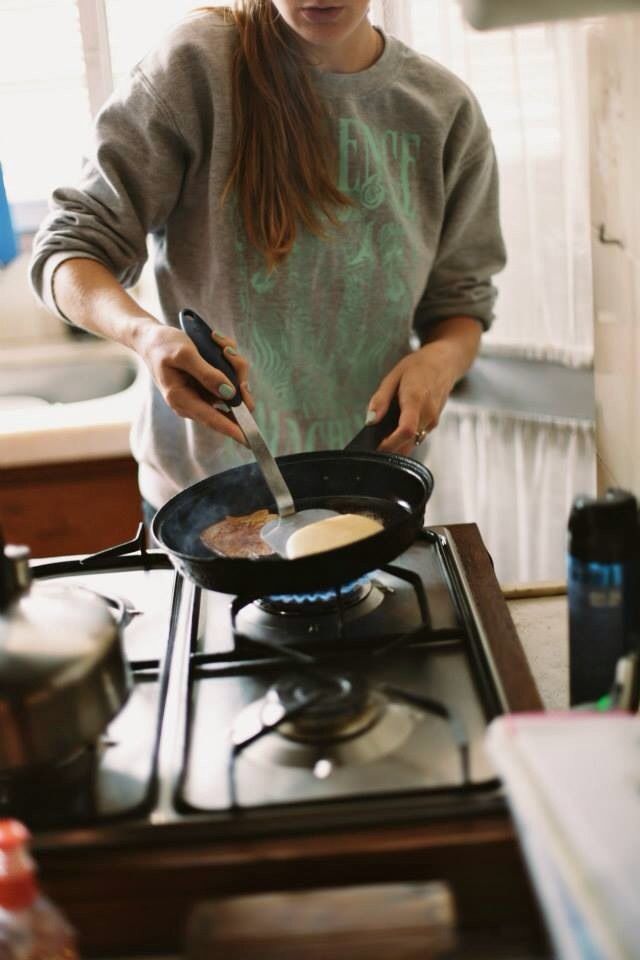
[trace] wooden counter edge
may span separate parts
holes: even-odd
[[[485,631],[490,650],[506,696],[510,712],[543,711],[543,704],[508,608],[495,574],[493,563],[475,523],[447,525],[463,564],[471,592]]]

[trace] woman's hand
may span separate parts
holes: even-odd
[[[469,317],[455,317],[441,321],[434,330],[432,339],[418,350],[404,357],[382,381],[369,403],[367,423],[377,423],[387,411],[393,397],[397,394],[400,408],[400,416],[397,428],[379,446],[379,452],[408,455],[428,432],[436,427],[448,397],[455,384],[470,366],[477,353],[481,334],[481,327],[478,321]]]
[[[194,420],[247,446],[244,435],[233,419],[213,406],[215,400],[225,402],[235,396],[236,390],[225,375],[204,360],[188,336],[181,330],[152,321],[143,324],[132,345],[147,366],[167,405],[181,417]],[[235,342],[221,334],[212,331],[212,338],[222,347],[225,357],[236,370],[243,400],[251,411],[255,407],[248,383],[248,361],[238,353]]]

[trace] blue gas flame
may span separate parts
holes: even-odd
[[[333,589],[311,593],[301,594],[286,594],[272,595],[266,598],[267,602],[277,603],[281,603],[289,605],[297,605],[312,604],[326,602],[331,602],[337,598],[338,592],[342,597],[347,596],[366,584],[370,582],[371,575],[367,574],[339,588],[339,590]]]

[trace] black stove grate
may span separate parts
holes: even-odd
[[[198,677],[218,675],[239,669],[245,664],[250,668],[269,657],[269,665],[276,665],[279,657],[285,658],[279,662],[286,664],[287,658],[306,664],[314,663],[327,647],[326,641],[305,642],[304,650],[290,645],[286,640],[272,640],[268,638],[249,636],[238,627],[239,613],[255,604],[255,597],[234,596],[230,606],[230,623],[234,649],[213,653],[200,653],[192,649],[190,658],[192,666],[198,669]],[[469,633],[462,621],[458,626],[434,628],[423,578],[415,571],[396,564],[388,564],[379,569],[408,584],[412,589],[419,611],[419,622],[413,629],[401,631],[398,635],[382,635],[368,649],[369,656],[380,657],[413,643],[463,641]],[[360,643],[356,632],[349,635],[347,629],[346,612],[352,608],[337,585],[332,592],[335,602],[325,616],[331,618],[335,648],[344,653],[357,650]],[[433,545],[436,540],[429,530],[420,533],[417,539]],[[283,617],[281,634],[287,637],[287,622]],[[370,574],[371,578],[375,584],[375,574]],[[198,596],[202,592],[197,588]]]
[[[396,633],[392,630],[362,643],[357,627],[347,621],[348,604],[341,604],[339,586],[334,589],[335,603],[330,613],[334,634],[330,645],[323,640],[298,644],[295,637],[287,636],[287,618],[283,617],[283,628],[279,637],[249,636],[239,626],[241,612],[255,603],[254,598],[236,596],[229,604],[231,644],[227,649],[200,650],[198,626],[203,595],[197,587],[195,591],[187,687],[189,704],[183,748],[182,772],[175,796],[176,805],[183,813],[196,814],[204,811],[189,799],[188,776],[197,691],[201,683],[245,678],[248,683],[263,682],[268,685],[268,678],[281,676],[294,669],[304,675],[321,680],[336,671],[359,665],[366,670],[372,662],[392,661],[406,652],[418,651],[427,658],[430,647],[460,650],[471,659],[471,647],[475,644],[473,616],[456,581],[455,567],[445,562],[443,544],[433,531],[425,530],[417,539],[419,543],[436,550],[458,613],[457,622],[452,626],[435,626],[423,576],[415,570],[396,562],[381,568],[382,572],[408,585],[415,599],[419,622]],[[462,794],[485,789],[487,784],[478,785],[470,781],[470,741],[464,720],[455,706],[394,683],[372,683],[372,691],[384,694],[392,701],[405,703],[418,710],[444,720],[448,727],[453,749],[458,757],[459,779],[452,793]],[[304,720],[307,711],[316,709],[324,695],[320,689],[284,711],[277,717],[258,724],[249,736],[236,740],[229,729],[226,773],[229,802],[228,812],[240,814],[245,818],[252,808],[239,802],[236,780],[237,761],[249,747],[295,720]],[[474,681],[487,719],[501,712],[496,693],[481,657],[475,657],[476,675]],[[440,787],[418,791],[416,796],[443,795]],[[359,796],[355,790],[352,800],[371,804],[371,797]],[[411,790],[398,803],[405,805]],[[322,805],[331,807],[331,801],[323,800]],[[377,571],[371,575],[375,585]],[[284,809],[289,807],[283,797]]]

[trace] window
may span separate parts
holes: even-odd
[[[116,83],[123,78],[135,63],[140,60],[170,26],[200,4],[191,0],[105,0],[105,4],[114,79]]]
[[[495,279],[500,292],[496,325],[484,339],[484,348],[539,359],[558,360],[572,365],[589,366],[593,355],[592,296],[589,205],[586,47],[591,21],[577,21],[477,32],[464,21],[459,4],[450,0],[382,0],[396,17],[401,9],[403,38],[413,47],[448,67],[468,84],[478,98],[490,128],[499,163],[501,220],[509,257],[506,269]]]
[[[47,197],[58,184],[72,182],[77,176],[94,115],[112,88],[176,20],[198,5],[191,0],[0,0],[0,161],[16,228],[28,231],[35,229],[44,215]]]
[[[0,154],[7,191],[18,227],[25,225],[23,221],[33,203],[44,200],[56,185],[77,173],[90,119],[90,112],[76,0],[0,0]]]

